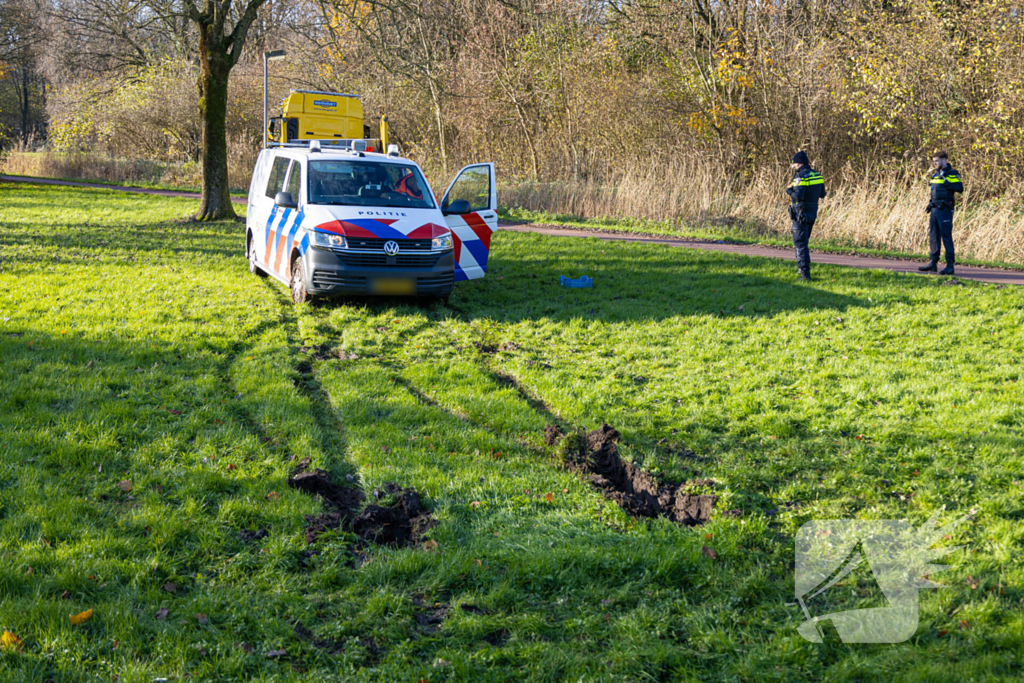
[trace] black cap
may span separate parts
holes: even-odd
[[[807,154],[801,150],[796,153],[793,158],[791,162],[805,165],[809,164],[809,160]]]

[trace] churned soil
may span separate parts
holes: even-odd
[[[417,542],[422,534],[437,523],[423,504],[418,492],[413,488],[403,488],[393,483],[386,484],[383,490],[374,489],[374,497],[380,504],[371,504],[359,511],[364,495],[360,488],[334,484],[326,471],[319,469],[308,470],[301,463],[299,470],[289,478],[289,486],[320,498],[325,509],[320,515],[306,515],[307,526],[304,536],[307,544],[313,544],[324,532],[340,529],[351,531],[365,541],[396,546],[404,546]]]
[[[356,517],[352,524],[352,531],[365,540],[381,544],[400,546],[416,543],[427,530],[436,525],[436,521],[422,503],[419,493],[413,488],[403,488],[393,483],[387,483],[383,491],[375,489],[374,497],[379,500],[391,499],[391,503],[387,505],[370,504]]]
[[[693,494],[688,492],[691,485],[706,487],[715,485],[712,480],[701,480],[682,485],[661,482],[659,478],[629,462],[623,461],[618,452],[619,432],[607,425],[581,436],[575,448],[566,449],[566,465],[586,478],[608,498],[615,501],[628,515],[647,518],[666,517],[681,525],[694,526],[707,523],[718,497],[712,494]],[[545,444],[552,445],[564,437],[557,428],[550,426],[545,431]]]

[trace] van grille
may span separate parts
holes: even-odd
[[[367,284],[367,277],[356,277],[348,276],[344,273],[320,270],[313,271],[312,282],[315,287],[328,287],[339,286],[353,288],[365,288]]]
[[[390,239],[363,237],[346,237],[349,249],[383,251],[383,246]],[[408,251],[427,252],[431,251],[432,239],[397,239],[395,240],[400,246],[400,253]]]
[[[450,286],[454,285],[454,272],[439,276],[425,277],[417,278],[417,284],[419,288],[432,288]]]
[[[370,253],[357,253],[338,251],[336,253],[341,262],[348,266],[365,267],[401,267],[424,268],[434,266],[440,257],[439,253],[409,254],[400,252],[396,257],[389,257],[382,252],[378,254]]]

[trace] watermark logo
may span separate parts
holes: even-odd
[[[929,563],[965,546],[932,548],[974,512],[940,528],[935,528],[942,508],[917,530],[905,521],[885,520],[816,520],[805,523],[796,536],[795,591],[797,601],[806,618],[797,630],[807,641],[823,643],[824,628],[829,621],[844,643],[900,643],[911,637],[919,626],[918,593],[920,589],[943,587],[925,578],[949,567]],[[875,585],[882,595],[883,606],[833,611],[836,594],[857,592],[842,582],[846,578],[851,584],[857,581],[851,574]]]

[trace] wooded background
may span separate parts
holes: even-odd
[[[271,65],[272,105],[292,87],[359,93],[368,118],[388,114],[395,138],[439,185],[464,162],[490,160],[497,162],[506,203],[578,214],[711,220],[734,215],[766,230],[780,230],[780,190],[793,152],[802,147],[853,211],[866,201],[877,205],[875,214],[843,217],[884,230],[860,241],[893,243],[891,234],[921,222],[930,152],[943,147],[966,178],[969,202],[999,202],[998,210],[1015,221],[1024,151],[1024,2],[1000,0],[638,0],[634,2],[575,0],[339,0],[268,1],[262,5],[230,82],[227,128],[231,186],[245,188],[260,139],[262,50],[284,48],[288,58]],[[179,0],[0,0],[0,122],[5,147],[31,151],[44,142],[48,164],[109,175],[157,174],[166,182],[197,183],[202,138],[195,25],[181,18]],[[879,224],[905,198],[915,209],[888,228]],[[245,8],[227,3],[236,17]]]

